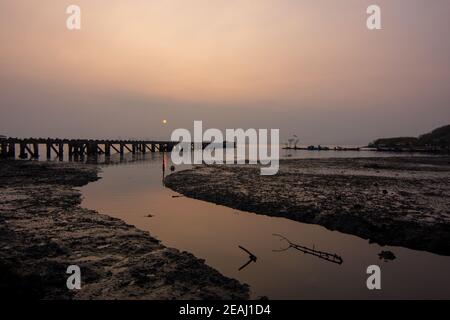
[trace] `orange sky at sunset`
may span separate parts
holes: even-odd
[[[161,119],[168,118],[171,125],[191,128],[193,120],[203,120],[212,127],[280,127],[283,138],[295,133],[312,143],[363,143],[378,136],[393,135],[414,135],[450,121],[450,44],[446,35],[450,29],[450,2],[443,0],[425,1],[421,0],[375,1],[383,9],[383,31],[369,31],[365,25],[367,6],[374,1],[344,0],[295,1],[289,0],[95,1],[50,1],[0,0],[0,82],[1,134],[20,136],[88,136],[93,137],[132,136],[167,137],[170,129],[160,127]],[[65,28],[66,7],[71,4],[80,5],[82,12],[82,31],[70,31]],[[91,119],[93,114],[104,113],[104,123],[96,123]],[[36,125],[34,115],[43,118]]]

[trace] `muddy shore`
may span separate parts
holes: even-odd
[[[450,256],[450,157],[394,157],[390,158],[307,159],[293,159],[281,161],[279,174],[272,176],[261,176],[259,167],[246,165],[236,166],[199,166],[193,169],[170,174],[165,180],[166,186],[186,196],[254,213],[286,218],[302,222],[321,225],[329,229],[355,235],[383,245],[401,246]]]
[[[189,253],[165,247],[148,233],[126,224],[120,220],[80,207],[81,195],[76,188],[98,179],[98,167],[91,165],[21,161],[0,161],[0,296],[9,298],[22,297],[40,299],[245,299],[249,297],[249,288],[235,280],[225,277]],[[77,265],[81,268],[82,290],[68,290],[66,286],[67,277],[66,270],[69,265]]]

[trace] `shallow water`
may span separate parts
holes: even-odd
[[[253,297],[266,296],[272,299],[317,299],[334,298],[342,299],[381,298],[450,298],[450,258],[398,247],[382,247],[357,237],[326,229],[320,226],[300,223],[286,219],[254,214],[184,197],[171,197],[178,194],[162,185],[162,154],[150,154],[146,160],[122,165],[103,167],[102,179],[81,188],[84,197],[83,206],[121,219],[143,230],[147,230],[155,237],[161,240],[164,245],[193,253],[197,257],[205,259],[207,264],[218,270],[223,274],[249,284]],[[282,252],[273,251],[287,246],[274,233],[281,234],[297,244],[336,254],[343,258],[343,264],[339,265],[303,253],[292,248]],[[366,268],[373,264],[380,265],[382,290],[369,291],[366,285]],[[336,153],[351,157],[353,152],[317,152],[293,151],[294,157],[326,157]],[[383,250],[392,250],[398,258],[394,261],[386,262],[379,260],[378,255]],[[248,249],[257,256],[257,261],[238,271],[240,267],[248,261],[248,254],[238,248],[239,244]],[[358,156],[365,156],[364,152],[354,152]],[[368,156],[374,156],[374,152],[368,152]]]

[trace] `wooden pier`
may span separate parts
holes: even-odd
[[[62,161],[66,155],[70,159],[103,156],[108,157],[114,154],[118,154],[123,157],[125,153],[138,154],[144,154],[154,152],[170,152],[178,142],[168,141],[125,140],[99,140],[77,139],[71,139],[29,138],[25,139],[13,138],[2,138],[0,142],[1,147],[0,152],[1,158],[16,158],[17,155],[20,159],[39,159],[41,156],[40,151],[44,146],[45,154],[47,159],[57,158]],[[204,148],[211,143],[203,142],[202,147]],[[194,142],[191,146],[194,147]]]

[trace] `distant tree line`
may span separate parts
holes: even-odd
[[[429,147],[450,148],[450,125],[446,125],[438,128],[429,133],[424,134],[418,137],[404,137],[384,138],[378,139],[371,143],[368,147],[373,147],[380,148],[378,147],[393,148],[406,148],[425,147]]]

